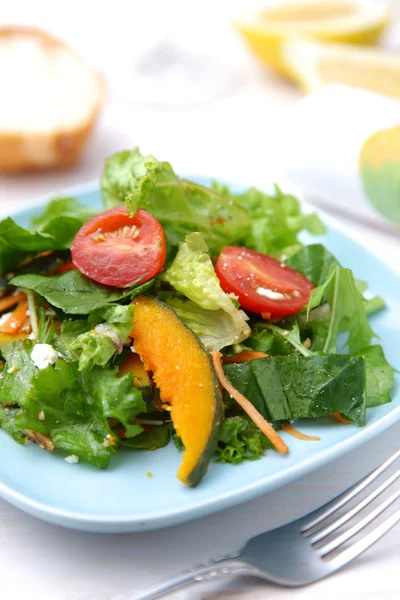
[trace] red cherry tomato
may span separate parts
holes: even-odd
[[[302,275],[284,264],[269,256],[241,247],[230,246],[224,249],[218,258],[215,269],[222,288],[225,292],[235,294],[239,299],[241,306],[248,311],[265,315],[272,319],[276,319],[298,312],[308,301],[313,284]]]
[[[166,244],[163,230],[159,222],[150,214],[144,210],[140,210],[132,216],[128,215],[125,207],[118,207],[103,212],[89,220],[78,232],[72,244],[71,251],[73,262],[83,274],[97,282],[110,286],[125,287],[138,282],[143,283],[151,279],[161,271],[165,263],[166,257]]]

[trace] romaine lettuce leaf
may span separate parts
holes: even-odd
[[[192,306],[187,307],[185,316],[182,303],[179,307],[183,320],[191,327],[195,327],[199,333],[202,326],[201,319],[203,319],[203,327],[207,323],[204,333],[204,341],[207,345],[209,350],[216,349],[235,343],[239,343],[248,337],[251,332],[245,313],[237,308],[233,299],[223,291],[217,277],[203,237],[200,233],[193,233],[185,237],[185,242],[180,244],[178,253],[172,264],[161,277],[162,281],[168,282],[171,286],[205,311],[218,311],[213,325],[209,312],[195,315]],[[217,323],[222,310],[229,318],[231,322],[230,327]],[[203,340],[203,334],[198,336]]]

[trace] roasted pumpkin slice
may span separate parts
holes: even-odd
[[[153,398],[152,389],[152,384],[148,374],[139,355],[140,354],[129,352],[122,364],[119,370],[119,376],[122,376],[128,373],[132,374],[134,385],[142,391],[143,400],[147,403],[151,402]]]
[[[223,407],[220,389],[209,355],[193,332],[185,326],[171,309],[153,297],[147,296],[139,296],[133,301],[136,306],[132,334],[136,350],[143,360],[146,369],[152,371],[154,380],[159,389],[162,401],[170,406],[171,417],[178,436],[182,439],[185,449],[182,462],[177,474],[178,479],[189,486],[197,485],[206,472],[209,463],[215,451],[223,418]]]

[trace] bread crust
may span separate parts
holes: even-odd
[[[63,168],[70,168],[79,162],[86,144],[95,124],[103,101],[105,88],[103,78],[92,69],[99,90],[98,99],[91,113],[85,121],[74,127],[56,129],[46,132],[0,132],[0,173],[11,173],[29,171],[36,171]],[[0,27],[0,38],[11,37],[15,35],[39,38],[42,44],[64,48],[82,62],[81,58],[64,43],[40,29],[15,26],[17,27]]]

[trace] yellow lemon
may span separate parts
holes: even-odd
[[[276,2],[259,12],[252,19],[237,21],[235,25],[246,41],[253,52],[266,64],[281,73],[290,77],[291,73],[287,71],[286,64],[282,59],[282,48],[285,41],[295,38],[303,38],[324,41],[357,44],[373,44],[377,42],[390,20],[390,3],[378,0],[304,0],[302,2],[294,1]]]
[[[285,62],[286,68],[293,79],[297,81],[306,92],[312,92],[327,83],[340,83],[366,89],[389,96],[400,98],[400,55],[373,49],[361,48],[343,44],[333,44],[294,40],[286,42],[282,50],[282,58]]]

